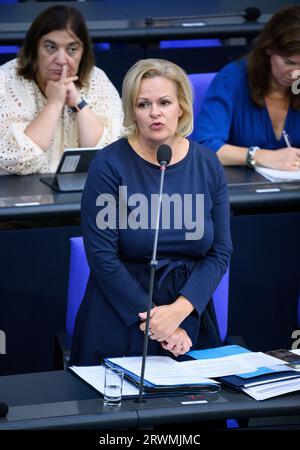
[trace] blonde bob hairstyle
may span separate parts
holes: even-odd
[[[189,135],[193,130],[193,94],[190,82],[185,71],[175,64],[169,61],[160,59],[149,58],[137,61],[128,71],[124,79],[122,89],[122,100],[124,115],[124,135],[129,138],[138,134],[138,130],[135,121],[135,108],[136,102],[140,88],[141,80],[148,78],[162,77],[170,80],[176,87],[179,104],[182,110],[182,115],[179,119],[178,123],[177,134],[183,136]]]

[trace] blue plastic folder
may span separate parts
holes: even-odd
[[[187,354],[195,359],[206,359],[222,357],[234,355],[244,353],[251,353],[251,351],[245,348],[238,345],[230,345],[214,348],[202,350],[196,350],[188,352]],[[254,377],[271,373],[277,373],[277,370],[264,367],[259,367],[253,372],[240,374],[237,376],[246,379]]]
[[[150,394],[159,394],[157,393],[165,394],[174,393],[181,394],[185,394],[209,392],[218,392],[220,389],[220,384],[211,379],[208,383],[181,384],[159,385],[151,382],[145,378],[143,385],[143,392]],[[124,368],[121,364],[117,364],[109,358],[105,358],[104,361],[105,365],[109,367],[121,369],[124,373],[124,377],[133,384],[139,388],[140,382],[140,376]],[[151,358],[151,356],[148,356],[146,364],[147,364]]]
[[[269,382],[274,382],[283,378],[298,378],[300,377],[299,373],[287,369],[286,371],[282,372],[275,372],[262,375],[255,376],[251,378],[245,379],[241,377],[236,375],[223,377],[218,378],[218,380],[226,385],[235,389],[240,389],[247,386],[247,384]]]
[[[190,356],[195,359],[211,359],[215,358],[229,356],[244,353],[251,352],[251,351],[241,346],[237,345],[226,345],[228,346],[216,347],[218,348],[213,348],[202,350],[193,350],[187,353],[186,355]]]
[[[282,366],[274,366],[273,368],[261,367],[258,368],[253,372],[221,377],[217,378],[217,380],[232,388],[240,389],[246,386],[247,384],[269,382],[278,380],[284,377],[285,378],[299,377],[300,373],[290,370],[290,367]],[[251,352],[251,351],[243,347],[236,345],[230,345],[221,347],[203,350],[197,350],[191,351],[186,354],[196,359],[206,359],[222,357]]]

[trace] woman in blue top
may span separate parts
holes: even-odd
[[[124,124],[128,135],[100,151],[92,163],[82,198],[82,224],[84,243],[91,272],[84,299],[78,313],[72,345],[71,364],[83,365],[96,364],[104,357],[142,355],[148,297],[149,277],[153,243],[156,204],[160,178],[160,167],[156,159],[157,148],[163,143],[172,147],[172,159],[165,173],[164,194],[157,253],[158,265],[155,276],[155,283],[150,323],[151,331],[148,354],[182,355],[192,348],[204,348],[221,344],[211,297],[228,266],[232,248],[230,236],[228,195],[222,167],[214,153],[187,139],[193,127],[191,87],[184,71],[171,62],[153,59],[138,61],[126,75],[123,85]]]
[[[255,42],[253,49],[245,60],[232,63],[223,68],[213,81],[204,100],[199,122],[199,129],[200,142],[215,151],[224,165],[259,165],[276,169],[287,170],[299,170],[300,166],[300,82],[298,78],[300,74],[300,6],[292,6],[283,9],[276,13],[265,26]],[[284,131],[289,135],[284,137]]]

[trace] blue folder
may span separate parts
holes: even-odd
[[[210,383],[189,384],[167,385],[160,385],[154,384],[145,379],[144,380],[143,387],[143,391],[150,394],[153,393],[178,393],[185,394],[209,392],[212,393],[218,392],[220,389],[220,384],[216,383],[212,379]],[[124,377],[133,384],[138,387],[140,386],[140,377],[134,373],[129,371],[120,365],[113,362],[108,358],[105,358],[104,361],[105,365],[109,367],[121,369],[124,373]]]
[[[262,383],[266,381],[268,382],[272,382],[285,377],[287,378],[300,377],[300,373],[287,369],[286,371],[280,372],[274,372],[245,379],[236,375],[220,377],[217,380],[235,389],[241,389],[246,385],[250,383]]]

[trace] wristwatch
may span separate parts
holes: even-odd
[[[84,99],[80,99],[82,100],[74,107],[71,107],[72,112],[78,112],[84,108],[86,105],[87,107],[87,103]]]
[[[255,146],[251,146],[248,150],[247,154],[246,163],[246,164],[248,167],[253,169],[254,168],[256,164],[255,155],[256,151],[261,147]]]

